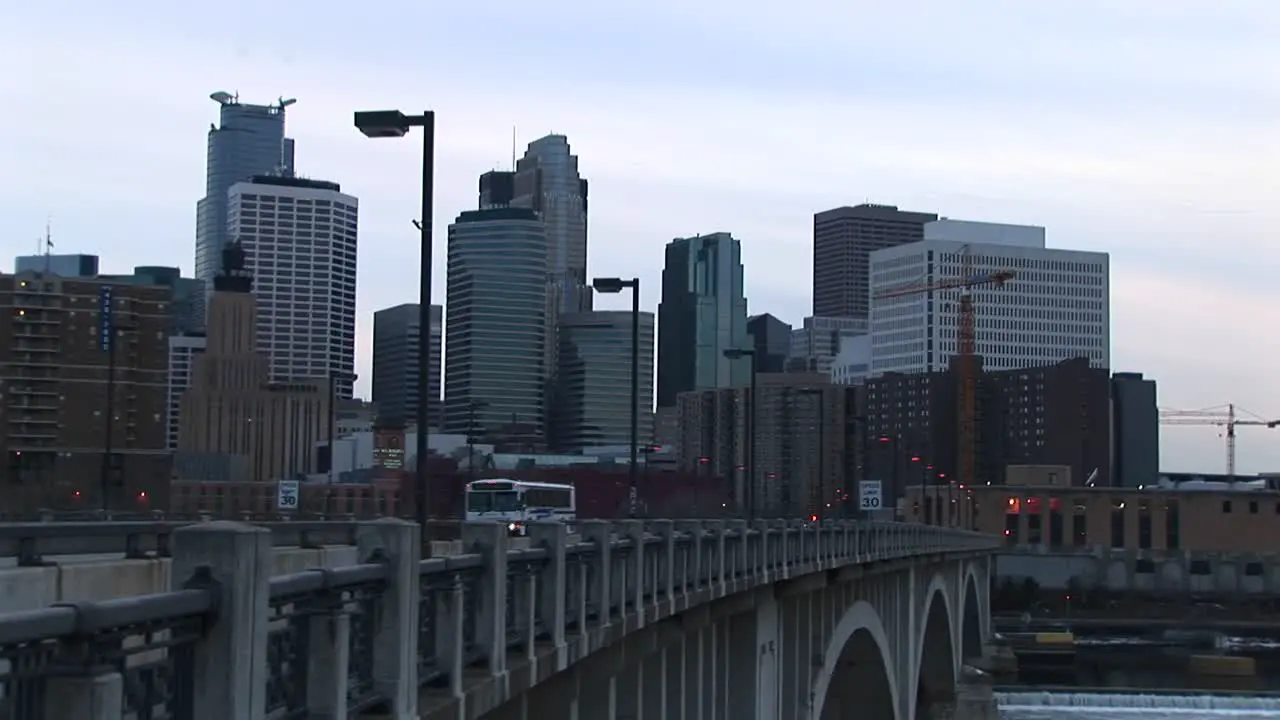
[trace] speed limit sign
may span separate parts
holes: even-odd
[[[880,480],[869,480],[859,482],[860,509],[865,510],[879,510],[882,506],[882,488]]]
[[[299,481],[295,480],[280,480],[278,484],[277,506],[280,511],[293,511],[297,509],[299,505],[300,495],[300,488]]]

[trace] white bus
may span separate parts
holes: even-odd
[[[572,524],[575,520],[576,499],[574,487],[570,485],[502,479],[489,479],[470,482],[466,487],[466,521],[504,521],[513,535],[525,535],[527,523],[539,521],[555,521]]]

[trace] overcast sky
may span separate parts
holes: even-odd
[[[1162,407],[1197,408],[1235,402],[1266,417],[1280,416],[1280,386],[1273,369],[1280,354],[1280,204],[1280,2],[1168,0],[903,0],[683,1],[491,0],[485,3],[228,0],[210,3],[0,0],[0,240],[5,258],[33,251],[50,215],[57,251],[99,253],[107,271],[126,272],[137,263],[192,267],[196,200],[203,194],[206,132],[218,115],[210,91],[238,91],[246,103],[298,97],[287,118],[301,174],[337,181],[361,200],[358,384],[367,393],[372,311],[417,298],[416,233],[420,140],[369,142],[350,126],[353,109],[437,110],[439,139],[435,228],[441,257],[447,223],[475,203],[477,174],[510,165],[513,125],[521,144],[548,132],[566,133],[591,184],[590,273],[640,275],[649,307],[656,305],[663,244],[673,237],[724,230],[742,239],[750,309],[797,323],[810,311],[812,213],[868,200],[957,218],[1045,225],[1050,245],[1112,253],[1112,366],[1157,378]],[[1177,428],[1163,432],[1163,469],[1222,472],[1225,444],[1216,428]],[[1280,430],[1242,428],[1238,445],[1241,471],[1280,470]],[[444,266],[436,262],[436,301],[443,299]]]

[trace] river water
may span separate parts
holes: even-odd
[[[1142,647],[1147,642],[1134,638],[1079,638],[1076,651],[1085,662],[1077,663],[1076,682],[1053,678],[1053,690],[1008,688],[996,695],[1003,720],[1175,720],[1247,720],[1280,719],[1280,660],[1280,642],[1272,638],[1243,638],[1219,636],[1212,649],[1218,653],[1248,655],[1256,660],[1259,672],[1248,685],[1250,690],[1272,691],[1266,694],[1232,694],[1230,689],[1195,692],[1180,689],[1207,686],[1184,673],[1181,658],[1189,649]],[[1060,686],[1064,684],[1093,685],[1088,692],[1076,692]],[[1118,689],[1149,687],[1150,692]],[[1117,692],[1108,692],[1105,687],[1115,687]]]

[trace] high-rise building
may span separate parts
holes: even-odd
[[[1126,487],[1138,487],[1156,485],[1159,475],[1159,416],[1156,380],[1144,378],[1142,373],[1115,373],[1111,379],[1111,401],[1113,437],[1112,442],[1112,480],[1115,485]]]
[[[378,422],[384,426],[406,426],[416,423],[420,389],[419,374],[420,320],[418,303],[399,305],[377,311],[374,315],[372,374],[372,400],[377,405]],[[430,324],[427,390],[431,400],[428,406],[430,428],[438,428],[443,414],[440,401],[442,345],[442,306],[432,305],[430,309]]]
[[[40,508],[89,510],[105,506],[124,511],[166,509],[171,463],[166,441],[166,379],[170,288],[26,272],[0,276],[0,401],[5,421],[0,430],[7,460],[0,473],[6,491],[5,510],[19,514]],[[106,499],[100,493],[104,463],[109,477]]]
[[[548,249],[548,274],[556,307],[560,312],[575,312],[589,309],[589,292],[586,287],[588,183],[579,173],[577,156],[572,154],[567,138],[562,135],[548,135],[530,143],[524,156],[517,161],[513,179],[511,206],[534,209],[545,224]],[[490,200],[501,197],[502,183],[494,178],[490,187]]]
[[[220,107],[219,124],[209,128],[207,147],[206,174],[206,194],[197,204],[195,278],[210,282],[220,269],[221,249],[233,236],[228,234],[228,191],[235,184],[259,175],[275,175],[290,176],[294,174],[294,140],[285,137],[285,109],[295,101],[283,99],[272,105],[257,105],[240,103],[238,96],[217,91],[210,96]]]
[[[182,399],[187,390],[191,387],[195,358],[202,354],[206,347],[206,337],[202,335],[174,335],[169,338],[168,380],[167,405],[167,427],[168,447],[172,450],[177,450],[179,441]]]
[[[547,243],[545,225],[533,209],[509,207],[463,212],[449,228],[447,268],[447,296],[445,312],[444,430],[453,433],[498,433],[502,427],[530,428],[533,435],[543,438],[545,374]]]
[[[175,335],[188,334],[202,334],[204,330],[206,293],[204,281],[182,277],[180,269],[175,267],[153,266],[137,266],[132,275],[122,275],[100,276],[113,281],[138,285],[171,287],[172,291],[172,301],[170,305],[170,332]]]
[[[270,382],[270,358],[257,351],[257,310],[245,253],[237,243],[224,248],[223,270],[214,279],[209,304],[207,347],[193,361],[191,384],[182,397],[178,451],[187,455],[219,456],[236,460],[249,476],[236,479],[259,482],[293,479],[319,469],[317,445],[328,443],[333,417],[333,376]],[[181,480],[219,480],[224,478],[184,476]]]
[[[835,359],[845,341],[868,334],[868,323],[865,319],[844,317],[829,318],[825,317],[806,317],[803,321],[803,327],[792,330],[789,358],[787,365],[790,372],[814,372],[824,374],[829,374]]]
[[[556,448],[564,452],[578,452],[591,447],[630,445],[632,312],[628,311],[596,311],[562,315],[559,335],[560,349],[555,415]],[[639,314],[637,439],[648,445],[652,423],[654,318],[653,313],[643,312]]]
[[[758,373],[775,373],[784,372],[787,360],[791,351],[792,326],[770,314],[766,313],[749,317],[747,321],[747,331],[756,359]]]
[[[65,254],[61,255],[49,254],[47,255],[36,255],[20,256],[15,259],[15,273],[21,274],[27,272],[45,273],[70,278],[93,277],[99,275],[99,256],[82,254]]]
[[[868,280],[869,276],[869,254],[873,251],[922,240],[924,224],[938,219],[936,214],[900,211],[896,206],[863,204],[853,207],[842,207],[815,214],[813,236],[813,316],[867,319],[869,312]]]
[[[340,397],[351,397],[354,380],[358,200],[342,192],[338,183],[271,176],[259,176],[233,185],[229,192],[229,227],[245,253],[257,303],[257,348],[268,357],[273,382],[334,377]]]
[[[750,358],[732,360],[725,357],[725,350],[752,348],[747,332],[747,302],[744,292],[740,242],[729,233],[722,232],[673,240],[666,247],[658,321],[657,406],[673,406],[679,393],[695,390],[746,385],[750,382]]]
[[[1106,368],[1109,362],[1109,257],[1106,253],[1045,248],[1043,228],[944,221],[941,230],[956,229],[958,239],[942,239],[943,231],[927,240],[877,251],[871,254],[871,294],[976,274],[1005,270],[1016,272],[1015,277],[998,288],[986,284],[973,289],[976,352],[990,372],[1052,365],[1075,357],[1085,357],[1093,367]],[[946,370],[958,347],[959,304],[961,288],[910,293],[873,300],[871,312],[872,375]],[[992,243],[980,243],[982,226],[990,226]]]
[[[510,206],[514,197],[514,171],[500,171],[496,170],[482,174],[479,179],[479,196],[478,209],[486,209]]]

